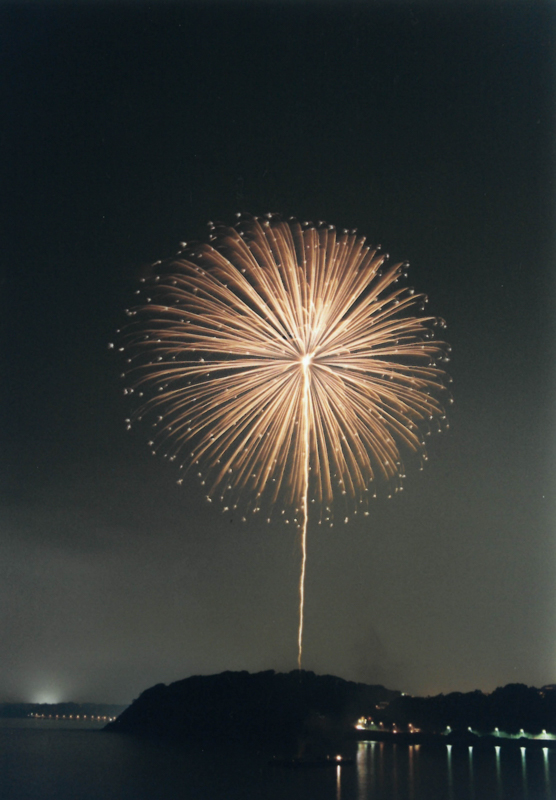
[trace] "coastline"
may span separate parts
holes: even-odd
[[[479,735],[469,732],[442,734],[418,732],[398,732],[363,730],[355,730],[352,737],[357,741],[365,741],[404,745],[408,746],[415,745],[469,747],[484,749],[493,749],[500,747],[507,749],[513,749],[524,748],[533,750],[546,748],[556,750],[556,739],[535,739],[523,736],[516,738],[504,736],[496,736],[491,734]]]

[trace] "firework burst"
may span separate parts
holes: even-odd
[[[271,215],[261,218],[243,215],[234,227],[210,224],[208,242],[185,245],[175,258],[157,265],[156,274],[146,280],[140,303],[126,312],[132,318],[124,333],[124,349],[128,352],[127,380],[137,408],[128,423],[147,417],[154,428],[150,446],[184,468],[196,464],[209,500],[217,495],[226,509],[237,506],[237,491],[249,496],[253,512],[276,504],[301,531],[302,554],[298,659],[301,665],[308,506],[315,502],[318,521],[332,524],[332,504],[339,496],[365,510],[370,485],[378,476],[399,492],[405,476],[403,452],[426,458],[424,434],[445,422],[442,396],[447,378],[440,364],[447,359],[448,345],[433,339],[431,328],[444,322],[423,314],[427,298],[400,284],[408,263],[388,264],[388,257],[355,232]]]

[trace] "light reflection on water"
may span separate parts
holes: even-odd
[[[545,748],[541,750],[513,750],[497,747],[493,750],[453,747],[449,745],[439,747],[386,745],[373,742],[359,742],[357,754],[357,777],[358,789],[357,800],[372,800],[386,798],[393,800],[423,800],[431,798],[446,800],[528,800],[553,800],[551,792],[551,775],[556,769],[556,752]]]
[[[497,798],[501,799],[502,795],[500,767],[500,746],[495,746],[496,771],[496,786]]]
[[[413,800],[414,794],[414,779],[415,781],[414,772],[414,746],[410,745],[408,750],[409,766],[408,772],[409,774],[409,800]]]
[[[452,764],[452,745],[446,745],[447,755],[447,768],[448,796],[449,800],[453,800],[453,787]]]
[[[525,799],[529,798],[528,797],[527,773],[526,754],[526,748],[521,746],[521,758],[522,776],[522,780],[523,794]]]
[[[475,796],[474,787],[474,779],[473,756],[473,747],[469,745],[468,750],[468,763],[469,781],[468,783],[470,800],[474,800]]]
[[[344,755],[355,757],[355,764],[322,769],[282,769],[270,766],[268,755],[230,748],[208,749],[164,745],[119,734],[104,734],[97,730],[66,730],[51,726],[40,731],[35,726],[6,728],[0,724],[0,799],[5,800],[168,800],[301,800],[552,800],[551,789],[556,780],[556,750],[489,749],[418,745],[406,746],[374,742],[359,742],[345,748]]]

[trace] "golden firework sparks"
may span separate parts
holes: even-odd
[[[224,503],[239,490],[251,497],[253,510],[258,512],[264,494],[270,504],[293,509],[292,520],[301,531],[302,557],[297,661],[301,665],[309,500],[317,503],[319,520],[331,523],[331,506],[339,494],[363,504],[371,483],[379,476],[399,490],[405,477],[402,450],[426,458],[424,434],[434,422],[439,427],[446,419],[441,397],[447,378],[439,363],[447,359],[448,345],[433,339],[431,327],[444,321],[422,314],[427,297],[399,284],[408,265],[404,262],[388,266],[388,257],[355,232],[271,215],[261,218],[242,215],[234,227],[210,224],[209,241],[185,246],[175,258],[160,264],[156,274],[147,280],[141,303],[127,312],[132,319],[126,330],[124,349],[129,352],[126,391],[138,399],[135,414],[127,421],[150,417],[155,432],[150,444],[154,453],[164,446],[166,458],[183,461],[179,466],[199,465],[209,500],[217,494]]]

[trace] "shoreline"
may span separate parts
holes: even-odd
[[[523,736],[516,738],[497,736],[491,734],[481,735],[470,733],[451,733],[447,735],[441,734],[418,732],[413,733],[405,732],[399,732],[356,730],[353,737],[357,741],[362,741],[399,744],[408,746],[415,745],[426,745],[464,747],[470,747],[484,749],[493,749],[499,747],[516,749],[520,748],[533,749],[556,749],[556,739],[533,739]]]

